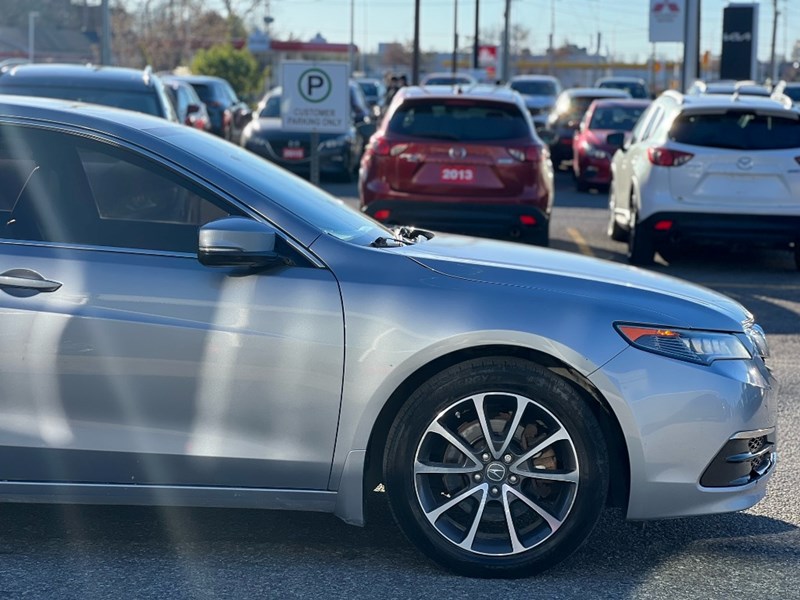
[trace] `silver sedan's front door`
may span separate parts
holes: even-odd
[[[2,390],[0,397],[0,480],[15,481],[150,484],[325,489],[329,475],[339,412],[344,351],[342,306],[337,281],[327,269],[290,266],[271,272],[249,275],[203,267],[191,255],[1,242],[0,274],[35,276],[62,284],[50,292],[0,277],[0,355]]]

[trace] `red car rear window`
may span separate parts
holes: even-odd
[[[510,104],[467,102],[463,99],[456,99],[451,101],[445,100],[438,101],[410,102],[399,107],[388,124],[388,131],[392,133],[426,139],[465,141],[483,141],[528,138],[532,136],[528,122],[517,107]]]

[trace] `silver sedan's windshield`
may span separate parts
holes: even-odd
[[[375,221],[319,188],[248,151],[212,136],[196,132],[186,127],[186,131],[173,132],[167,140],[210,164],[222,169],[246,185],[280,205],[322,232],[342,240],[368,244],[378,237],[393,236],[392,232]]]

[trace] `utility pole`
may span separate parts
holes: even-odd
[[[455,75],[457,68],[457,60],[458,38],[458,0],[454,0],[454,41],[452,57],[452,73]]]
[[[777,24],[779,15],[778,6],[778,0],[773,0],[773,22],[771,44],[771,56],[769,74],[773,86],[776,83],[778,78],[778,66],[776,62],[776,44]]]
[[[41,14],[37,11],[30,11],[28,14],[28,59],[30,63],[34,63],[35,53],[35,19]]]
[[[682,91],[686,92],[699,75],[699,55],[701,0],[686,0],[686,17],[684,25],[684,47],[683,64]]]
[[[348,66],[349,76],[352,77],[353,70],[354,56],[354,0],[350,0],[350,39],[348,49]]]
[[[554,72],[555,68],[554,66],[555,56],[554,38],[555,28],[555,0],[551,0],[551,22],[549,38],[549,74],[554,76]]]
[[[110,15],[109,0],[102,0],[102,26],[101,49],[101,65],[111,65],[112,61],[111,52],[111,22]]]
[[[506,0],[505,4],[504,21],[503,49],[502,66],[502,81],[507,82],[510,78],[510,14],[511,0]]]
[[[419,85],[419,73],[420,51],[419,41],[420,29],[420,0],[415,0],[414,9],[414,32],[413,41],[412,64],[412,72],[411,76],[413,85]]]
[[[473,68],[478,70],[479,66],[479,12],[480,0],[475,0],[475,11],[474,32],[473,55]]]

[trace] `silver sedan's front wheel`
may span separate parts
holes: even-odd
[[[589,533],[604,503],[608,477],[606,446],[593,412],[567,383],[540,366],[514,358],[477,359],[452,367],[420,387],[400,414],[390,434],[385,466],[387,489],[394,512],[401,527],[420,548],[447,567],[466,574],[482,576],[521,576],[541,570],[569,555]]]
[[[570,513],[579,484],[579,468],[572,439],[563,425],[551,412],[530,398],[499,391],[471,395],[445,408],[427,428],[417,450],[414,467],[417,500],[427,520],[446,539],[464,550],[490,556],[501,556],[521,553],[543,542],[556,532]]]

